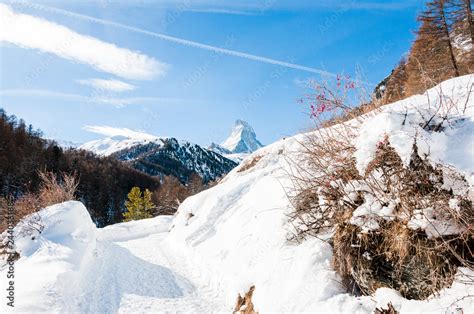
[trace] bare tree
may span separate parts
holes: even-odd
[[[451,28],[448,20],[446,8],[446,0],[434,0],[427,3],[426,8],[418,18],[423,24],[418,33],[420,37],[424,37],[427,41],[431,41],[435,49],[440,50],[447,50],[455,76],[459,76],[460,74],[458,66],[454,52],[450,30]]]

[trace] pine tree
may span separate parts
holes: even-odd
[[[144,219],[152,217],[151,213],[151,209],[155,207],[151,199],[152,193],[147,189],[142,193],[139,187],[133,187],[128,195],[128,199],[125,204],[127,211],[123,215],[125,221],[137,220]]]
[[[147,189],[146,188],[143,194],[142,205],[142,207],[143,215],[148,216],[143,218],[150,218],[151,216],[151,209],[155,208],[156,207],[154,203],[152,201],[152,192],[151,192]]]
[[[142,193],[138,187],[133,187],[128,195],[128,199],[125,203],[127,210],[123,215],[125,221],[137,220],[141,219],[142,199]]]

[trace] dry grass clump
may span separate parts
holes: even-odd
[[[447,174],[450,181],[457,180],[456,186],[468,185],[466,180],[449,169],[433,166],[427,161],[419,157],[415,144],[410,165],[406,167],[387,140],[379,144],[376,155],[363,176],[358,174],[354,161],[348,154],[341,154],[345,149],[330,149],[326,146],[319,145],[318,149],[310,149],[314,155],[312,161],[319,171],[319,175],[312,175],[309,180],[311,184],[303,183],[306,188],[300,190],[293,199],[295,210],[290,216],[290,220],[296,228],[296,232],[290,236],[290,240],[300,241],[308,236],[318,236],[327,231],[333,232],[334,266],[349,291],[357,295],[369,295],[382,286],[395,289],[408,299],[423,299],[452,284],[459,266],[474,269],[474,233],[472,227],[474,220],[474,211],[471,202],[466,194],[458,193],[444,186]],[[354,211],[368,204],[375,204],[382,208],[391,208],[390,214],[385,215],[364,213],[359,215]],[[325,164],[329,156],[332,160],[331,167]]]
[[[391,302],[387,304],[387,309],[381,308],[376,308],[374,312],[374,314],[397,314],[399,313],[394,307]]]
[[[452,254],[451,249],[459,249],[463,247],[462,241],[456,237],[449,237],[442,239],[428,239],[424,232],[410,230],[402,223],[398,221],[390,222],[382,221],[380,230],[362,233],[359,227],[349,224],[342,224],[337,226],[334,238],[334,266],[339,275],[343,278],[343,283],[356,295],[369,295],[375,292],[378,288],[385,287],[393,288],[409,299],[425,299],[445,287],[449,287],[453,282],[457,269],[463,263]],[[399,235],[393,232],[400,232],[400,237],[397,242],[390,239]],[[452,241],[449,248],[446,241]]]
[[[236,171],[239,173],[244,172],[252,168],[260,161],[263,156],[259,156],[261,155],[257,156],[256,156],[250,160],[245,162],[244,164],[240,166],[240,168]]]
[[[239,294],[237,298],[236,305],[234,309],[234,313],[239,314],[257,314],[259,313],[255,311],[252,301],[253,292],[255,291],[255,286],[252,286],[247,293],[243,297]]]

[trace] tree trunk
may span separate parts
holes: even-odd
[[[474,45],[474,27],[472,15],[471,0],[464,0],[466,7],[466,12],[468,25],[471,38],[471,44]],[[472,54],[472,51],[471,52]]]
[[[449,52],[456,77],[460,76],[459,70],[457,65],[451,40],[451,37],[449,29],[446,18],[446,15],[444,7],[444,1],[446,0],[440,0],[439,3],[439,7],[440,13],[442,20],[443,25],[443,30],[445,34],[448,46]]]

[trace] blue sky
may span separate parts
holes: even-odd
[[[266,144],[301,131],[311,125],[304,109],[296,100],[306,92],[301,83],[308,79],[321,79],[317,70],[353,75],[357,66],[362,69],[366,81],[377,83],[387,75],[411,45],[417,25],[416,16],[422,5],[422,1],[285,1],[268,0],[244,1],[119,1],[100,0],[96,1],[35,1],[33,5],[26,1],[0,1],[0,96],[0,106],[44,131],[44,136],[77,142],[84,142],[102,137],[84,129],[85,126],[106,126],[132,129],[160,136],[172,136],[204,145],[225,140],[236,118],[246,120],[253,126],[260,140]]]

